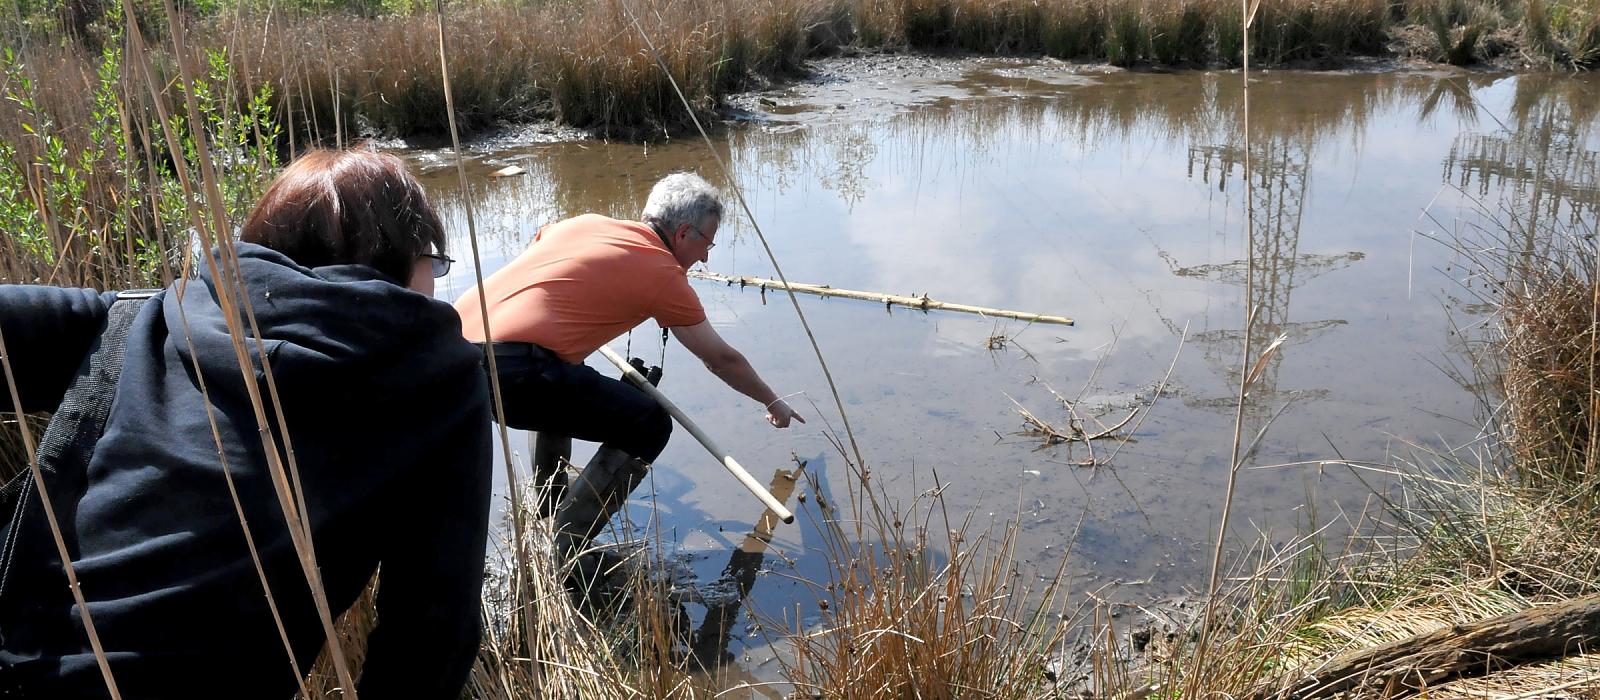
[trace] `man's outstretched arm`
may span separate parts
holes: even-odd
[[[722,339],[707,320],[697,324],[671,328],[674,337],[706,365],[707,369],[733,389],[763,404],[768,411],[767,420],[774,426],[780,428],[788,427],[792,419],[804,423],[804,418],[797,413],[766,384],[742,354]]]

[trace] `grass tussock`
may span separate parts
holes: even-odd
[[[1541,56],[1554,63],[1590,68],[1600,65],[1600,3],[1582,0],[1527,0],[1523,12],[1523,28],[1531,44]]]
[[[831,567],[827,582],[816,582],[822,618],[812,629],[792,629],[793,658],[785,662],[785,674],[804,696],[832,698],[947,697],[1020,698],[1047,697],[1055,692],[1047,667],[1069,632],[1063,584],[1066,564],[1033,587],[1020,571],[1015,556],[1015,525],[994,531],[975,532],[970,521],[950,522],[937,485],[905,509],[888,512],[858,502],[845,506],[858,511],[842,518],[839,506],[822,497],[806,514],[821,525]],[[866,541],[852,535],[859,522],[877,523]]]
[[[550,554],[551,521],[538,519],[529,499],[523,501],[524,537],[520,561],[511,541],[502,542],[484,585],[483,638],[478,658],[471,670],[461,697],[476,700],[517,700],[540,697],[596,698],[602,700],[630,698],[697,698],[711,696],[678,649],[682,625],[660,569],[642,551],[635,551],[619,598],[628,602],[602,611],[580,609],[562,585],[565,572]],[[336,626],[347,660],[359,669],[368,636],[379,621],[374,603],[381,572],[354,605],[339,618]],[[325,648],[306,678],[304,699],[342,697],[330,655]]]
[[[1501,380],[1505,398],[1508,443],[1524,482],[1535,488],[1563,488],[1600,497],[1600,474],[1596,470],[1600,438],[1600,396],[1596,392],[1600,358],[1597,316],[1600,312],[1600,294],[1591,242],[1579,238],[1567,246],[1543,251],[1508,252],[1506,262],[1517,277],[1501,284],[1501,327],[1504,335],[1505,359]]]
[[[1428,28],[1438,45],[1434,59],[1457,65],[1467,65],[1477,60],[1480,40],[1495,29],[1502,16],[1493,4],[1468,0],[1434,0],[1417,4],[1413,9],[1417,23]]]
[[[469,130],[495,123],[550,119],[607,133],[644,136],[682,127],[688,117],[670,83],[675,80],[696,113],[709,113],[720,96],[743,85],[750,76],[775,76],[794,71],[803,57],[837,40],[829,5],[818,0],[793,0],[765,3],[725,3],[706,0],[656,0],[652,2],[520,5],[480,3],[452,9],[444,19],[451,38],[451,74],[460,123]],[[271,87],[286,125],[305,135],[441,133],[447,127],[437,50],[437,19],[428,15],[370,18],[345,14],[308,22],[278,14],[245,14],[216,21],[200,40],[210,47],[236,46],[229,54],[242,86]],[[426,47],[430,50],[394,51],[394,46]]]

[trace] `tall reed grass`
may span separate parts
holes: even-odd
[[[114,42],[93,55],[71,43],[33,47],[25,57],[8,48],[0,56],[0,232],[0,282],[75,285],[107,289],[149,287],[171,281],[173,264],[184,249],[189,206],[206,203],[187,201],[174,171],[181,165],[195,166],[197,139],[206,139],[221,163],[220,204],[236,219],[246,211],[277,167],[277,132],[269,92],[243,93],[244,103],[235,103],[233,77],[224,53],[212,50],[201,55],[209,72],[194,83],[193,94],[207,123],[192,125],[184,114],[170,114],[165,125],[150,104],[152,97],[135,81],[121,45]],[[185,83],[154,77],[166,92],[159,97],[176,102],[184,99]],[[163,125],[176,131],[180,152],[174,153],[161,137]]]
[[[1108,62],[1118,65],[1235,66],[1243,59],[1240,4],[1222,0],[750,0],[615,0],[599,3],[477,1],[459,4],[446,13],[447,31],[463,38],[454,61],[457,114],[466,129],[546,118],[612,135],[648,137],[681,130],[687,119],[628,17],[630,8],[659,46],[662,60],[695,109],[708,114],[728,92],[757,81],[793,75],[804,59],[838,50],[948,50]],[[264,93],[280,132],[278,147],[290,155],[310,140],[440,133],[447,127],[438,109],[443,87],[429,52],[394,49],[430,45],[434,21],[409,0],[292,3],[284,8],[252,1],[222,0],[190,8],[197,59],[220,54],[227,62],[226,99],[242,112]],[[1500,28],[1496,47],[1514,40],[1552,65],[1591,67],[1600,59],[1600,0],[1263,0],[1255,7],[1251,60],[1259,65],[1385,55],[1393,35],[1410,25],[1435,38],[1434,59],[1463,64],[1489,57],[1485,37]],[[58,124],[86,124],[95,110],[90,86],[100,55],[84,46],[115,46],[116,13],[107,11],[93,33],[97,41],[64,42],[60,34],[39,34],[50,21],[0,23],[23,51],[11,59],[28,67],[42,93],[38,106]]]
[[[479,3],[454,10],[447,15],[447,32],[473,40],[460,42],[452,62],[455,99],[463,126],[470,129],[495,123],[550,119],[611,134],[646,136],[676,129],[687,119],[663,72],[638,36],[621,2],[591,4],[553,3],[526,6]],[[335,132],[395,135],[443,131],[442,82],[428,52],[394,51],[393,46],[427,46],[435,30],[431,18],[402,16],[379,19],[337,15],[320,21],[297,21],[281,15],[242,14],[217,21],[202,39],[210,45],[235,44],[252,49],[232,54],[240,85],[272,87],[287,125],[313,137]],[[804,56],[839,40],[830,34],[838,20],[821,0],[791,0],[767,3],[727,3],[704,0],[657,0],[637,3],[636,14],[655,41],[668,70],[697,110],[708,113],[722,95],[743,85],[750,76],[779,76],[796,70]]]

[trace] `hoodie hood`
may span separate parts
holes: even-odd
[[[252,244],[237,243],[239,285],[219,284],[208,265],[193,284],[175,287],[172,294],[182,293],[182,305],[167,304],[166,321],[174,336],[174,348],[186,364],[199,357],[198,365],[208,376],[215,374],[222,385],[243,388],[221,298],[231,294],[254,369],[262,374],[260,347],[265,349],[276,384],[311,385],[326,381],[383,395],[402,393],[407,387],[430,386],[444,378],[458,379],[463,366],[477,365],[480,355],[462,340],[459,317],[449,305],[409,289],[364,264],[304,268],[275,250]],[[259,346],[244,310],[246,301],[259,331]],[[193,344],[192,352],[180,335],[186,321]]]

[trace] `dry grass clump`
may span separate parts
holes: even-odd
[[[676,685],[668,679],[684,677],[675,667],[656,663],[670,656],[671,643],[663,635],[648,633],[662,629],[657,612],[666,609],[666,598],[642,576],[633,578],[631,592],[644,619],[631,636],[622,632],[626,625],[613,625],[611,636],[577,608],[562,586],[562,571],[547,545],[553,534],[551,521],[536,519],[536,509],[528,509],[521,564],[511,551],[504,552],[485,584],[483,645],[466,684],[465,696],[485,700],[514,700],[531,697],[633,698],[652,696],[645,689]],[[658,697],[687,697],[662,691]]]
[[[1495,440],[1475,465],[1445,462],[1469,478],[1441,476],[1434,483],[1456,487],[1429,489],[1421,502],[1433,513],[1434,530],[1447,534],[1454,566],[1464,566],[1466,575],[1488,578],[1529,595],[1569,597],[1600,591],[1600,473],[1596,469],[1600,415],[1600,280],[1596,276],[1597,250],[1593,221],[1583,217],[1562,218],[1508,209],[1488,227],[1490,241],[1460,245],[1480,274],[1471,288],[1497,311],[1487,347],[1474,359],[1482,371],[1497,379],[1495,394],[1482,397],[1491,417],[1489,436]]]
[[[445,14],[446,31],[453,36],[451,66],[459,122],[468,129],[496,123],[548,118],[606,133],[638,136],[682,126],[688,118],[642,31],[696,111],[706,114],[723,94],[740,86],[751,75],[777,76],[795,70],[802,58],[821,46],[836,45],[839,17],[824,0],[785,0],[762,3],[726,3],[707,0],[633,0],[629,2],[516,4],[472,3]],[[239,46],[230,56],[243,85],[270,85],[280,97],[279,108],[287,123],[304,135],[440,133],[447,128],[437,55],[423,50],[395,51],[396,46],[431,47],[437,40],[437,19],[430,14],[373,18],[347,15],[296,20],[279,13],[225,17],[203,35],[206,46]]]
[[[1020,572],[1015,557],[1014,524],[998,534],[972,532],[970,519],[954,524],[944,510],[937,484],[903,512],[884,512],[872,496],[848,517],[824,496],[806,514],[822,529],[831,566],[829,581],[816,583],[822,620],[808,629],[793,629],[794,657],[785,661],[785,674],[804,696],[835,698],[939,697],[1027,698],[1049,696],[1056,691],[1047,676],[1047,665],[1067,635],[1063,578],[1065,565],[1033,588]],[[864,538],[856,534],[856,523],[871,523]]]
[[[1213,663],[1191,663],[1173,676],[1194,687],[1241,697],[1281,697],[1337,656],[1600,591],[1600,513],[1565,494],[1519,486],[1514,480],[1449,455],[1435,455],[1427,462],[1400,466],[1397,492],[1384,495],[1385,508],[1354,535],[1344,555],[1330,556],[1309,547],[1283,565],[1260,567],[1238,585],[1256,593],[1242,598],[1232,591],[1232,638],[1210,656]],[[1563,697],[1541,694],[1542,689],[1600,688],[1599,657],[1574,648],[1571,657],[1515,667],[1476,678],[1445,678],[1427,697],[1483,697],[1486,690],[1505,697]]]
[[[1502,18],[1501,10],[1492,3],[1469,0],[1428,0],[1414,4],[1411,10],[1414,22],[1427,28],[1437,43],[1437,51],[1432,58],[1457,65],[1470,64],[1478,58],[1478,47],[1480,39],[1496,29]]]
[[[1242,57],[1242,27],[1239,3],[1222,0],[1046,0],[1038,2],[979,2],[975,0],[856,0],[854,12],[858,33],[864,40],[882,45],[927,49],[953,48],[986,53],[1039,53],[1064,59],[1102,59],[1119,66],[1147,62],[1170,65],[1238,64]],[[1251,58],[1257,62],[1276,63],[1305,59],[1381,53],[1390,26],[1389,3],[1378,0],[1263,0],[1258,6],[1252,30],[1257,33]]]
[[[1600,396],[1596,395],[1600,342],[1596,321],[1600,308],[1600,287],[1594,277],[1593,258],[1547,267],[1544,261],[1529,259],[1513,263],[1524,267],[1520,280],[1512,280],[1503,288],[1501,322],[1505,338],[1505,365],[1501,376],[1507,411],[1508,442],[1522,476],[1533,486],[1586,486],[1591,491],[1600,484],[1600,476],[1595,470],[1600,429]]]
[[[1438,582],[1434,588],[1424,588],[1380,602],[1348,608],[1301,627],[1295,641],[1284,646],[1274,662],[1274,680],[1255,689],[1253,697],[1273,697],[1292,686],[1281,684],[1311,672],[1342,653],[1364,650],[1425,634],[1524,610],[1540,603],[1498,588]],[[1600,693],[1600,654],[1573,648],[1569,657],[1513,666],[1473,677],[1450,678],[1429,687],[1425,697],[1445,699],[1468,698],[1591,698]],[[1358,691],[1353,697],[1368,697]]]
[[[813,505],[801,517],[823,534],[830,565],[828,581],[811,581],[824,622],[805,630],[772,611],[754,611],[778,653],[784,680],[800,697],[872,698],[905,695],[1016,698],[1051,696],[1046,664],[1055,656],[1070,624],[1061,612],[1062,571],[1032,589],[1022,581],[1014,555],[1014,527],[993,539],[986,533],[968,535],[970,523],[942,523],[938,544],[929,539],[932,520],[943,517],[937,488],[923,495],[913,508],[924,520],[907,526],[898,516],[843,517],[816,480],[811,481]],[[530,516],[522,566],[507,556],[486,586],[486,637],[468,686],[469,697],[502,700],[530,697],[638,698],[692,698],[716,696],[720,649],[708,654],[695,647],[708,640],[692,638],[667,572],[650,559],[649,547],[634,541],[622,610],[580,612],[560,584],[562,573],[548,554],[549,523]],[[882,513],[876,499],[854,489],[845,510],[853,514]],[[764,543],[777,518],[768,516],[752,536]]]
[[[1531,46],[1541,55],[1554,63],[1590,68],[1600,64],[1600,0],[1527,0],[1522,17],[1522,26]]]
[[[428,15],[378,19],[340,14],[304,19],[269,13],[222,17],[195,38],[198,45],[228,48],[232,72],[243,87],[271,86],[280,121],[300,138],[340,136],[353,141],[359,133],[405,134],[443,131],[448,127],[437,50],[437,23]],[[552,40],[552,29],[538,27],[540,18],[500,5],[469,5],[448,13],[445,25],[452,38],[452,84],[463,124],[469,128],[497,120],[529,120],[546,116],[551,86],[540,74],[539,42]]]
[[[550,553],[551,521],[538,519],[531,492],[522,504],[525,527],[521,565],[510,542],[505,542],[490,566],[484,589],[482,641],[477,661],[469,673],[462,697],[477,700],[520,700],[543,697],[614,699],[633,698],[693,698],[709,696],[680,649],[680,621],[660,571],[643,551],[634,551],[626,585],[620,591],[629,603],[617,609],[580,611],[561,583],[565,573]],[[379,621],[374,604],[381,573],[337,623],[338,635],[352,668],[360,668],[368,636]],[[325,648],[307,676],[305,699],[342,696],[329,654]]]

